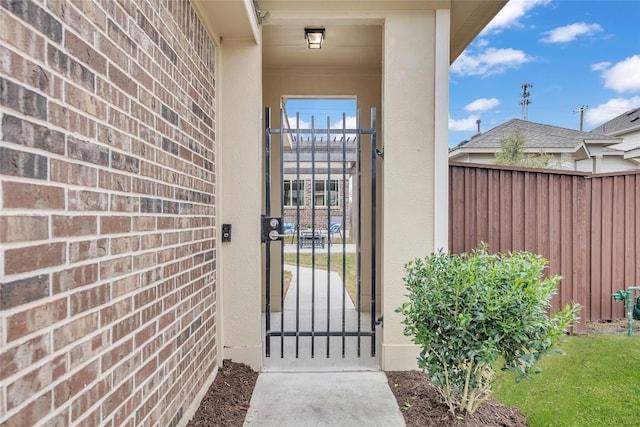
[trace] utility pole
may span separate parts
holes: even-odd
[[[521,85],[522,89],[521,98],[520,104],[522,108],[522,120],[528,121],[528,105],[532,102],[529,100],[530,94],[529,89],[534,86],[530,83],[526,82]]]
[[[583,131],[583,125],[584,111],[585,111],[590,107],[583,105],[578,108],[578,109],[573,111],[574,114],[579,113],[580,113],[580,117],[579,128],[580,131]]]

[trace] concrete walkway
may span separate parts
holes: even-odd
[[[340,337],[332,337],[330,345],[331,358],[326,357],[326,339],[316,339],[316,356],[311,358],[309,338],[300,340],[300,354],[295,358],[295,339],[285,340],[282,356],[279,338],[272,338],[272,356],[265,359],[264,371],[260,373],[252,397],[244,426],[275,427],[300,426],[355,427],[362,426],[399,427],[405,425],[402,415],[387,382],[386,375],[380,371],[377,358],[369,356],[370,343],[363,339],[361,357],[357,357],[354,336],[346,342],[345,357],[341,356],[342,349]],[[284,266],[295,275],[284,301],[284,312],[272,314],[272,330],[279,331],[282,323],[286,330],[294,330],[297,321],[302,330],[310,328],[313,318],[319,330],[326,327],[327,312],[339,311],[331,316],[332,329],[340,327],[333,322],[342,322],[342,307],[345,306],[345,322],[349,329],[357,328],[357,311],[348,295],[343,301],[344,289],[340,277],[334,271],[329,275],[323,270],[314,271],[309,268]],[[369,313],[360,313],[363,330],[370,321]],[[311,309],[312,294],[317,308],[313,313]],[[296,273],[300,273],[300,287],[296,286]],[[311,284],[312,276],[315,285],[312,293]],[[296,316],[296,304],[300,309]]]
[[[398,427],[406,425],[383,372],[338,372],[336,373],[261,373],[256,384],[244,426],[274,427],[301,426],[353,427],[362,426]]]

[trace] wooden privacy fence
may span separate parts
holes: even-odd
[[[582,304],[581,322],[575,331],[584,331],[586,321],[612,320],[625,317],[623,303],[614,303],[611,294],[619,289],[640,283],[640,171],[597,174],[555,170],[542,170],[451,162],[449,170],[450,189],[449,211],[450,217],[449,246],[452,253],[470,252],[481,241],[488,242],[491,251],[498,252],[525,250],[542,255],[549,260],[549,274],[562,276],[557,295],[552,299],[553,307],[557,308],[573,301]]]

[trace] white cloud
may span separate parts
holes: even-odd
[[[481,34],[494,33],[500,32],[504,29],[515,28],[520,28],[524,27],[520,20],[522,18],[532,9],[538,6],[545,6],[551,2],[551,0],[510,0],[483,30]]]
[[[489,41],[487,39],[481,38],[475,42],[475,46],[479,48],[485,47],[489,45]]]
[[[634,55],[617,63],[611,67],[606,69],[601,73],[604,80],[604,84],[606,88],[612,89],[620,93],[629,91],[630,92],[640,91],[640,55]]]
[[[479,117],[475,115],[468,116],[470,117],[459,119],[454,119],[449,116],[448,121],[448,129],[451,131],[477,131],[477,125],[476,121],[477,121]]]
[[[599,24],[587,24],[583,22],[576,23],[556,28],[550,31],[543,33],[547,36],[539,40],[546,43],[566,43],[575,40],[577,37],[585,35],[592,35],[603,30]]]
[[[310,123],[300,119],[299,122],[299,129],[310,129]],[[294,117],[288,117],[289,125],[291,129],[297,128],[296,127],[296,118]]]
[[[605,70],[611,66],[612,65],[611,62],[605,61],[597,63],[591,65],[591,70],[594,71],[601,71]]]
[[[357,120],[355,116],[346,116],[346,121],[345,119],[346,124],[345,128],[348,129],[353,129],[357,128]],[[332,124],[331,125],[331,129],[343,129],[343,122],[342,117],[340,120]]]
[[[520,50],[509,48],[504,49],[488,48],[487,49],[475,55],[466,51],[462,53],[454,63],[450,67],[451,72],[462,75],[481,75],[486,76],[503,73],[508,69],[514,69],[525,63],[533,61],[533,58],[528,56],[527,54]]]
[[[500,101],[496,98],[486,99],[488,98],[481,98],[475,100],[464,107],[464,110],[471,112],[480,111],[484,111],[489,110],[499,105],[500,105]]]
[[[597,106],[586,111],[585,118],[587,124],[594,127],[602,124],[618,116],[628,110],[640,107],[640,96],[636,96],[631,98],[617,98],[611,99],[605,103]]]

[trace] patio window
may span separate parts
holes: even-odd
[[[304,206],[305,202],[304,185],[305,185],[304,180],[284,180],[284,206]]]
[[[339,195],[339,191],[338,180],[315,180],[315,206],[338,206]],[[327,201],[329,202],[327,205]]]

